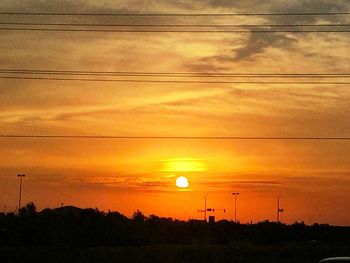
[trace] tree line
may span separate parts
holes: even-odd
[[[136,211],[131,218],[114,211],[105,212],[90,208],[85,209],[69,206],[53,209],[47,209],[37,212],[35,204],[31,202],[19,210],[18,214],[12,213],[0,213],[0,246],[53,246],[86,247],[111,246],[121,245],[130,246],[164,244],[194,245],[199,244],[227,245],[239,242],[247,242],[264,245],[279,244],[286,242],[350,242],[350,227],[344,227],[316,224],[309,226],[302,222],[289,225],[266,221],[253,224],[241,224],[226,220],[221,220],[213,223],[209,223],[202,220],[193,220],[183,221],[171,218],[160,217],[155,215],[146,216],[140,211]]]

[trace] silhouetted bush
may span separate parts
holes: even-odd
[[[289,242],[302,242],[306,243],[317,242],[343,242],[350,243],[350,228],[316,224],[308,227],[303,222],[290,225],[265,221],[254,224],[239,224],[227,220],[223,220],[210,224],[200,220],[183,221],[151,215],[147,217],[140,211],[136,211],[133,216],[129,218],[117,212],[101,212],[97,208],[82,209],[71,206],[62,207],[54,209],[45,209],[38,213],[34,203],[28,203],[25,207],[21,208],[18,214],[11,213],[5,214],[0,214],[0,246],[24,246],[29,247],[33,246],[58,247],[84,247],[131,246],[168,244],[177,245],[233,245],[243,242],[259,245],[279,245]]]

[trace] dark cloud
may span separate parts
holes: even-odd
[[[190,71],[193,72],[223,72],[228,70],[230,68],[221,63],[225,60],[230,61],[231,61],[230,57],[221,55],[222,56],[216,56],[206,57],[198,59],[195,63],[191,63],[184,66]]]
[[[226,8],[240,10],[243,12],[245,12],[263,10],[269,9],[271,5],[271,1],[266,1],[252,0],[248,1],[232,0],[209,0],[207,2],[209,6],[219,8]]]
[[[275,0],[262,1],[258,0],[243,1],[235,0],[210,0],[206,2],[209,7],[230,9],[226,12],[233,11],[239,13],[309,13],[332,12],[343,12],[350,9],[350,2],[347,0],[332,1],[334,0],[301,0],[297,1]],[[271,21],[288,22],[314,21],[320,18],[317,16],[285,16],[275,16],[267,17],[265,18]],[[328,16],[324,19],[331,20],[343,20],[344,16]]]
[[[350,2],[346,0],[337,1],[325,0],[279,1],[243,1],[221,0],[212,0],[207,2],[209,7],[230,9],[225,12],[250,13],[305,13],[328,12],[344,12],[350,10]],[[249,59],[252,60],[254,55],[262,53],[268,48],[272,48],[292,50],[294,44],[296,44],[300,36],[291,36],[284,33],[251,33],[248,39],[243,47],[233,50],[232,54],[219,55],[210,57],[203,58],[198,61],[197,66],[191,66],[200,70],[201,68],[218,70],[221,69],[214,66],[228,61],[240,61]],[[319,21],[338,23],[346,22],[347,17],[342,15],[336,16],[285,16],[268,16],[262,17],[266,24],[313,24]],[[255,30],[266,29],[266,28],[259,27]],[[205,63],[213,64],[211,66]]]
[[[336,12],[350,10],[350,2],[346,0],[333,1],[329,0],[273,1],[260,1],[256,0],[248,1],[222,0],[192,1],[175,1],[171,3],[164,1],[160,1],[155,4],[150,1],[134,1],[130,3],[123,1],[108,4],[103,2],[99,3],[87,2],[82,0],[72,1],[53,0],[51,1],[44,0],[34,1],[3,1],[0,5],[5,11],[48,12],[75,12],[82,13],[86,12],[97,13],[120,13],[151,12],[150,7],[155,12],[180,12],[236,12],[240,13],[249,12],[257,12],[262,13],[266,12],[279,13],[325,12]],[[296,38],[282,33],[278,33],[258,34],[252,33],[247,40],[244,46],[237,49],[232,50],[231,54],[220,54],[216,56],[200,58],[197,63],[192,63],[188,67],[194,71],[216,71],[228,69],[219,64],[229,61],[237,61],[253,59],[254,55],[262,53],[269,47],[281,49],[291,49],[297,41]],[[138,23],[153,24],[151,23],[165,22],[169,23],[179,20],[167,17],[163,18],[156,17],[140,18],[90,17],[84,17],[84,22],[89,23],[109,22]],[[262,17],[267,24],[286,24],[315,23],[321,18],[318,16],[270,16],[268,17]],[[346,21],[346,16],[323,16],[322,21],[341,22]],[[77,17],[71,18],[64,17],[65,21],[68,19],[74,21],[82,19]],[[55,18],[40,17],[39,20],[50,20]],[[193,23],[197,21],[184,20]],[[175,8],[176,11],[170,11]],[[197,9],[200,5],[201,9]],[[223,7],[226,11],[222,11]]]
[[[296,38],[289,37],[281,33],[271,33],[267,34],[261,33],[251,33],[244,47],[233,50],[235,54],[232,59],[234,61],[238,61],[246,59],[251,57],[254,55],[264,52],[266,48],[270,48],[289,49],[291,48],[293,44],[297,42]]]
[[[106,6],[104,7],[100,7],[97,5],[93,5],[83,0],[76,0],[72,1],[68,0],[46,0],[24,1],[18,0],[16,1],[4,1],[1,5],[9,12],[60,12],[64,13],[75,12],[82,12],[80,13],[88,12],[92,12],[96,13],[106,11],[115,11],[128,12],[128,10],[124,8],[119,9]]]
[[[350,9],[350,2],[346,0],[335,1],[329,0],[303,0],[299,1],[287,1],[280,5],[272,5],[271,12],[278,13],[303,13],[338,12],[345,12]],[[339,15],[340,16],[279,16],[275,16],[268,18],[272,21],[278,23],[291,23],[293,24],[311,22],[311,23],[316,22],[321,19],[324,21],[337,22],[342,22],[346,21],[346,16]]]
[[[75,13],[88,13],[97,14],[101,13],[105,14],[114,13],[167,13],[172,12],[174,7],[186,10],[193,8],[193,5],[184,1],[177,1],[177,3],[170,3],[166,1],[162,2],[148,1],[130,1],[126,0],[114,1],[108,1],[62,0],[34,0],[28,1],[14,0],[5,0],[0,3],[0,7],[3,11],[10,12],[36,12]],[[177,21],[177,18],[165,17],[125,17],[103,16],[82,16],[84,17],[72,16],[61,17],[53,16],[40,16],[38,17],[31,17],[31,19],[42,21],[69,21],[91,23],[116,23],[121,22],[124,24],[146,24],[159,23],[163,21],[167,22],[171,19],[173,21]]]
[[[268,48],[287,49],[291,51],[294,49],[294,45],[298,42],[298,38],[293,36],[282,33],[260,33],[252,32],[244,43],[245,43],[242,47],[236,48],[231,50],[230,54],[221,54],[213,56],[209,56],[200,58],[194,63],[187,67],[194,71],[205,72],[216,72],[228,70],[232,67],[227,64],[231,62],[236,62],[249,59],[253,59],[254,56],[262,53]],[[259,27],[255,28],[259,31]],[[267,28],[260,28],[262,30]]]

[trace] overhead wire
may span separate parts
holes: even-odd
[[[80,73],[89,74],[117,74],[115,75],[124,74],[159,75],[194,75],[201,74],[210,75],[229,76],[233,75],[234,76],[238,75],[247,76],[252,76],[250,75],[259,76],[349,76],[350,73],[246,73],[240,72],[238,73],[222,72],[165,72],[138,71],[94,71],[88,70],[90,71],[84,70],[63,70],[41,69],[20,69],[0,68],[0,72],[17,73],[22,73],[26,74],[33,73],[43,74],[50,73],[67,73],[71,74],[75,73],[80,74]]]
[[[125,33],[251,33],[323,33],[345,33],[350,32],[350,30],[340,28],[350,26],[346,23],[342,24],[249,24],[181,24],[137,24],[121,23],[117,24],[113,23],[104,24],[88,23],[75,23],[43,22],[39,23],[29,22],[8,21],[4,22],[0,20],[1,31],[27,31],[86,32]],[[301,13],[209,13],[70,13],[48,12],[0,12],[0,16],[46,16],[93,16],[150,17],[205,17],[209,16],[214,17],[237,16],[322,16],[349,15],[350,12],[323,12]],[[119,27],[119,29],[103,29],[100,27]],[[319,30],[302,29],[306,27],[313,28],[324,28]],[[289,27],[299,28],[298,30],[284,29],[277,28],[291,28]],[[97,28],[71,28],[73,27],[99,27]],[[200,30],[196,29],[187,29],[190,28],[200,28]],[[210,30],[205,28],[215,28]],[[271,29],[266,30],[267,26]],[[240,28],[246,30],[237,30]],[[233,30],[229,28],[237,28]]]
[[[346,30],[341,29],[335,30],[261,30],[263,29],[255,30],[157,30],[151,29],[153,30],[137,29],[83,29],[61,28],[24,28],[4,27],[0,27],[0,31],[26,31],[61,32],[91,32],[114,33],[349,33],[350,30],[346,29]]]
[[[63,81],[76,81],[99,82],[114,82],[137,83],[172,83],[195,84],[287,84],[312,85],[316,84],[323,85],[341,85],[350,84],[350,82],[341,81],[343,82],[329,81],[325,82],[315,81],[201,81],[179,80],[158,80],[154,79],[150,80],[140,79],[107,79],[99,78],[101,79],[83,78],[69,78],[47,77],[38,77],[16,76],[0,76],[0,79],[6,79],[29,80],[40,80]]]
[[[183,140],[338,140],[345,141],[350,140],[350,137],[314,137],[316,136],[309,137],[305,136],[301,137],[291,137],[259,136],[130,136],[108,135],[38,135],[16,134],[0,134],[0,139],[33,139],[37,138],[44,139],[119,139],[123,140],[138,139],[160,139]]]
[[[188,17],[195,16],[217,16],[221,17],[226,16],[326,16],[349,15],[350,12],[342,12],[306,12],[284,13],[262,13],[254,12],[248,13],[250,12],[238,13],[79,13],[73,12],[69,13],[69,12],[64,13],[60,12],[0,12],[0,15],[8,15],[37,16],[133,16],[137,17],[148,16],[160,17],[163,16],[167,17],[176,16],[190,16]]]
[[[83,23],[44,23],[22,22],[0,22],[0,25],[18,25],[35,26],[35,25],[42,26],[77,26],[100,27],[220,27],[225,27],[223,28],[230,27],[343,27],[350,26],[350,24],[131,24],[127,23],[119,24]]]
[[[160,24],[156,25],[144,24],[95,24],[73,23],[36,23],[14,22],[0,22],[1,25],[42,26],[109,27],[143,27],[194,28],[254,28],[250,30],[165,30],[103,29],[46,28],[29,28],[1,27],[0,30],[33,31],[58,31],[81,32],[138,32],[153,33],[182,32],[195,33],[199,32],[206,33],[220,32],[227,33],[245,33],[249,32],[256,33],[276,33],[281,32],[290,33],[337,32],[341,33],[350,31],[342,29],[334,30],[325,29],[321,30],[277,30],[272,28],[285,27],[346,27],[350,24],[303,24],[291,25],[285,24],[279,25],[275,24],[265,24],[256,25],[252,24],[240,25],[236,24],[228,25],[206,25]],[[194,76],[190,73],[168,72],[170,73],[158,72],[159,73],[145,72],[138,73],[132,72],[103,72],[61,71],[1,70],[0,74],[17,73],[23,74],[50,75],[89,75],[87,76],[97,75],[101,76],[115,74],[118,76],[137,77],[148,76],[157,77],[161,76],[170,77],[261,77],[286,78],[310,78],[349,77],[350,74],[333,73],[329,74],[279,74],[219,73],[199,73],[203,75]],[[49,135],[1,134],[0,138],[36,138],[59,139],[189,139],[212,140],[350,140],[350,137],[251,137],[247,136],[243,137],[229,136],[117,136],[93,135],[89,136],[71,135]],[[186,13],[169,14],[159,13],[133,13],[61,13],[51,12],[47,13],[17,12],[0,12],[0,15],[14,16],[125,16],[146,17],[153,16],[176,17],[180,16],[184,17],[201,16],[205,17],[210,16],[216,17],[235,16],[326,16],[349,15],[350,12],[325,12],[303,13]],[[288,81],[199,81],[175,80],[165,80],[123,79],[103,79],[81,78],[36,77],[20,76],[2,76],[0,78],[7,79],[46,80],[93,81],[141,82],[174,83],[212,83],[219,84],[224,83],[249,84],[350,84],[350,82],[342,82]],[[269,31],[261,28],[272,27]],[[259,30],[253,29],[260,28]]]
[[[350,73],[286,73],[237,73],[215,72],[153,72],[131,71],[94,71],[72,70],[53,70],[31,69],[8,69],[0,68],[0,79],[12,79],[35,80],[47,80],[96,81],[126,82],[155,83],[199,83],[232,84],[349,84],[350,82],[346,81],[329,81],[328,78],[335,79],[350,78]],[[246,80],[255,78],[274,79],[300,79],[303,81],[281,81],[277,80],[269,81]],[[319,81],[311,81],[307,79],[319,79]],[[230,80],[230,78],[242,79],[240,80]],[[205,80],[205,78],[211,78],[214,80]],[[196,80],[187,80],[189,77]],[[125,78],[127,77],[139,77],[135,78]]]
[[[330,78],[350,78],[350,73],[239,73],[217,72],[163,72],[129,71],[93,71],[71,70],[51,70],[29,69],[6,69],[0,68],[0,76],[3,74],[18,76],[29,75],[44,75],[75,76],[85,76],[89,77],[93,76],[112,77],[147,77],[165,78],[163,77],[172,78],[245,78],[319,78],[323,79]]]

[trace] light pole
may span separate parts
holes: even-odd
[[[236,224],[237,220],[237,209],[235,208],[237,208],[236,204],[237,200],[237,195],[239,195],[239,193],[238,192],[235,192],[231,194],[234,195],[235,199],[234,205],[235,203],[234,207],[235,213],[235,219],[234,221]]]
[[[280,199],[281,195],[278,195],[277,204],[277,223],[281,222],[280,221],[279,218],[279,214],[284,211],[281,207],[280,209]]]
[[[204,214],[204,220],[207,221],[206,218],[207,204],[207,196],[206,194],[204,198],[205,200]]]
[[[25,174],[19,174],[16,176],[20,178],[20,182],[19,195],[19,200],[18,211],[20,210],[21,206],[21,202],[22,186],[22,178],[25,177]]]

